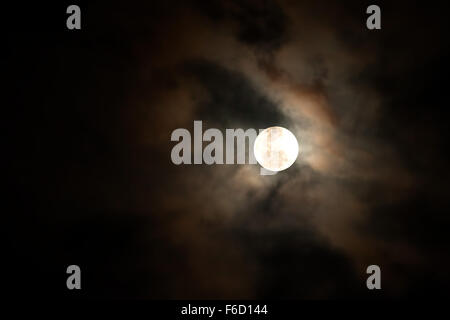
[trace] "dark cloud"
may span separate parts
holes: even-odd
[[[255,88],[247,78],[242,74],[228,70],[216,64],[205,61],[196,61],[198,62],[189,63],[187,68],[198,78],[201,84],[205,89],[208,95],[207,101],[197,110],[196,115],[199,119],[204,119],[209,125],[226,128],[232,128],[237,125],[243,128],[251,128],[262,129],[276,125],[288,126],[288,120],[286,116],[282,114],[275,104]]]
[[[270,53],[273,50],[277,49],[286,41],[288,20],[287,17],[278,3],[272,0],[256,1],[251,0],[237,1],[210,1],[206,2],[202,1],[196,2],[199,8],[209,16],[214,21],[225,21],[232,24],[234,33],[239,41],[256,48]]]

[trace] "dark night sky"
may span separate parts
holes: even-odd
[[[1,61],[8,80],[3,101],[5,142],[3,157],[7,187],[3,227],[7,234],[6,285],[11,295],[125,298],[389,298],[445,296],[450,283],[448,170],[447,153],[449,51],[445,8],[435,3],[403,1],[381,5],[383,29],[371,32],[365,28],[367,1],[223,1],[152,1],[141,3],[82,4],[82,31],[65,31],[65,6],[50,8],[41,27],[27,28],[25,24],[2,26],[5,58]],[[171,132],[178,127],[193,130],[193,120],[203,120],[205,127],[262,129],[276,124],[290,129],[299,138],[301,153],[294,166],[274,176],[259,176],[258,165],[175,166],[170,160]],[[67,292],[65,268],[74,263],[81,267],[83,291]],[[382,291],[370,293],[365,286],[367,265],[378,264],[382,271]]]

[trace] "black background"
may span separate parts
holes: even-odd
[[[134,72],[138,67],[128,49],[131,43],[144,35],[165,31],[156,29],[142,30],[139,25],[128,28],[102,23],[114,21],[110,14],[115,4],[77,2],[82,8],[82,31],[68,31],[65,26],[67,3],[47,4],[39,3],[2,6],[1,26],[4,58],[1,63],[4,77],[2,107],[4,128],[3,167],[6,184],[2,228],[7,237],[6,248],[2,264],[7,269],[2,278],[11,297],[148,298],[148,291],[141,279],[149,279],[156,289],[149,297],[158,299],[184,297],[182,293],[174,294],[167,289],[158,272],[144,263],[143,256],[155,261],[164,260],[176,270],[177,254],[161,244],[159,235],[160,217],[112,212],[85,186],[100,180],[124,196],[124,202],[132,201],[136,171],[133,149],[117,124],[117,115],[128,89],[135,85]],[[380,57],[381,70],[373,70],[370,77],[377,89],[393,99],[379,136],[391,138],[407,166],[421,177],[422,186],[408,200],[393,208],[378,207],[379,215],[371,224],[372,231],[387,239],[398,236],[430,253],[431,258],[418,268],[411,267],[407,288],[398,297],[446,297],[449,281],[448,230],[448,197],[434,196],[448,193],[448,87],[449,65],[448,59],[447,8],[437,3],[408,1],[397,5],[383,4],[383,32],[389,34],[390,26],[406,33],[423,33],[444,49],[427,60],[427,65],[418,65],[396,75],[382,73],[390,67],[383,60],[404,42],[396,43],[381,34],[378,40],[385,45],[385,57]],[[365,289],[364,274],[348,275],[347,261],[319,246],[313,249],[305,272],[314,272],[318,264],[331,265],[323,271],[332,278],[335,270],[339,289],[329,298],[384,298],[383,292],[369,292]],[[278,241],[279,249],[273,255],[260,258],[281,263],[270,267],[278,277],[267,286],[262,286],[257,298],[297,298],[296,294],[282,284],[291,281],[289,275],[298,262],[291,255],[295,251],[289,239]],[[159,13],[170,11],[173,3],[150,2],[145,5],[119,4],[129,9],[129,17],[148,14],[148,19],[162,19]],[[65,267],[75,263],[82,268],[83,288],[80,292],[67,291]],[[65,180],[59,178],[77,166],[86,169],[90,178],[72,183],[70,174]],[[365,5],[353,1],[347,7],[357,17]],[[156,236],[150,243],[141,243],[134,235],[143,233]],[[262,41],[260,35],[249,32],[242,40],[251,43]],[[307,298],[315,283],[312,279],[298,298]],[[397,26],[398,15],[407,15],[409,25]],[[152,156],[163,161],[168,157],[155,150]],[[107,101],[111,113],[101,109],[103,98]],[[187,293],[184,298],[211,298]],[[194,1],[190,6],[204,8],[203,3]],[[443,21],[432,28],[428,28],[432,21]],[[205,4],[206,11],[214,17],[214,12]],[[164,173],[156,173],[158,179],[164,179]],[[155,190],[159,188],[158,182],[153,182]],[[392,210],[400,214],[393,217]]]

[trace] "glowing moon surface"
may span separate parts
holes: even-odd
[[[298,155],[299,147],[296,137],[288,130],[282,127],[275,126],[277,127],[270,127],[262,131],[257,137],[254,144],[254,154],[257,161],[263,168],[273,171],[281,171],[290,167],[295,161]]]

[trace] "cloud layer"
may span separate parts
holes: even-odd
[[[112,3],[107,14],[93,4],[89,9],[99,17],[88,21],[91,28],[77,47],[63,41],[41,49],[45,61],[36,67],[46,82],[35,92],[46,104],[41,129],[34,137],[36,148],[30,157],[45,170],[25,169],[17,162],[15,170],[22,170],[18,184],[24,195],[37,198],[22,209],[39,207],[40,225],[48,232],[37,245],[49,265],[58,265],[77,257],[85,267],[91,284],[87,292],[94,297],[113,296],[163,298],[331,298],[372,296],[365,287],[367,265],[379,264],[383,273],[383,297],[420,295],[428,288],[438,295],[448,280],[446,246],[448,238],[442,226],[449,222],[442,209],[448,204],[443,186],[436,178],[443,174],[441,125],[437,117],[439,100],[429,87],[438,89],[439,79],[423,69],[444,67],[438,56],[439,20],[424,30],[411,24],[420,13],[432,17],[436,12],[411,9],[409,16],[399,15],[405,9],[392,5],[384,7],[382,32],[369,32],[365,27],[365,6],[355,3],[346,7],[334,0],[323,3],[288,1],[195,1],[186,3],[143,4],[129,9]],[[203,120],[204,127],[262,129],[276,124],[290,129],[300,142],[300,155],[294,166],[274,176],[260,176],[258,165],[174,166],[170,161],[170,132],[181,127],[192,130],[194,120]],[[64,85],[54,80],[68,71],[72,76]],[[69,54],[73,57],[70,64],[56,57]],[[27,252],[25,240],[17,242],[18,249]],[[27,230],[28,236],[40,233],[35,230]],[[420,76],[434,84],[427,87]],[[39,163],[43,150],[49,151]],[[38,75],[31,83],[42,80]]]

